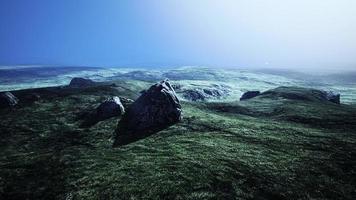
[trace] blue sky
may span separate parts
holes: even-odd
[[[170,0],[33,0],[0,0],[0,65],[38,64],[51,65],[123,66],[167,66],[200,65],[226,67],[271,67],[301,69],[326,69],[331,68],[356,69],[356,0],[300,0],[296,1],[274,0]]]

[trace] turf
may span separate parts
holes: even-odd
[[[351,105],[339,105],[315,100],[260,97],[243,102],[205,103],[182,102],[184,117],[183,121],[156,134],[141,140],[119,148],[112,148],[113,137],[119,118],[113,118],[98,123],[91,127],[81,128],[78,117],[83,111],[92,109],[109,96],[114,95],[134,99],[138,96],[140,91],[152,83],[134,81],[116,82],[116,86],[107,84],[85,89],[55,88],[35,89],[42,98],[35,102],[24,102],[14,110],[0,110],[0,199],[355,199],[356,195],[356,107]],[[24,90],[15,92],[20,98],[34,90]],[[308,89],[301,89],[301,94],[307,94]]]

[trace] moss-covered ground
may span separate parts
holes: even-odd
[[[12,110],[0,110],[0,199],[239,199],[356,199],[356,106],[332,104],[328,102],[259,97],[243,102],[217,103],[204,103],[182,102],[184,113],[183,121],[156,134],[141,140],[119,148],[112,148],[113,134],[119,118],[113,118],[98,123],[91,127],[81,128],[78,116],[84,111],[92,109],[109,96],[115,95],[135,99],[141,90],[148,87],[150,82],[116,82],[116,86],[103,85],[85,89],[56,88],[17,91],[15,93],[20,99],[30,93],[37,92],[42,98],[35,102],[22,104]]]

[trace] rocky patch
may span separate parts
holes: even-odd
[[[281,86],[283,87],[278,87],[274,89],[269,90],[260,94],[261,98],[273,98],[271,99],[282,98],[292,100],[311,101],[315,101],[324,102],[328,101],[333,103],[340,104],[340,94],[336,94],[333,92],[314,89],[310,89],[297,87],[287,87]]]
[[[97,107],[96,112],[96,117],[99,119],[104,120],[115,116],[119,116],[123,114],[124,114],[125,110],[120,100],[120,98],[115,96],[116,97],[112,97],[106,100]]]
[[[113,146],[121,146],[138,140],[144,138],[168,127],[178,122],[182,119],[182,108],[174,90],[168,80],[165,80],[152,86],[147,90],[143,92],[139,98],[129,107],[119,123],[116,132],[115,142],[114,142]]]
[[[337,94],[331,91],[326,91],[324,92],[325,98],[326,100],[337,104],[340,104],[340,94]]]
[[[202,86],[196,85],[185,87],[183,86],[177,87],[177,93],[181,96],[186,100],[191,101],[203,101],[221,99],[226,97],[229,95],[230,91],[229,87],[224,85],[213,84],[208,87],[209,86]]]
[[[17,105],[19,100],[18,99],[18,98],[14,96],[11,92],[1,92],[0,95],[0,108],[9,108],[13,107]]]
[[[115,96],[116,97],[111,97],[107,99],[98,106],[94,111],[87,113],[82,113],[84,120],[84,121],[81,126],[84,127],[91,126],[101,121],[114,117],[120,116],[124,114],[125,113],[125,109],[121,101],[120,102],[120,98]]]

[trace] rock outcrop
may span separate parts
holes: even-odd
[[[260,93],[260,91],[248,91],[246,92],[241,96],[240,101],[241,101],[253,98],[259,95]]]
[[[182,108],[174,90],[167,79],[152,86],[147,90],[129,107],[119,123],[116,132],[116,137],[113,146],[121,146],[138,140],[144,138],[168,127],[178,122],[182,119]]]
[[[185,99],[192,101],[204,101],[210,99],[219,99],[227,96],[229,92],[229,90],[221,88],[197,88],[193,89],[187,89],[180,91],[180,92],[184,98]]]
[[[114,117],[123,115],[125,113],[125,109],[119,97],[115,96],[107,99],[98,106],[95,110],[91,111],[86,111],[82,113],[79,114],[78,118],[84,120],[82,124],[81,123],[81,127],[86,127],[91,126],[101,121]]]
[[[192,101],[202,101],[206,99],[206,96],[203,91],[195,89],[188,89],[183,92],[183,96],[184,98],[189,100]]]
[[[77,88],[81,88],[88,87],[95,85],[95,82],[89,79],[82,78],[78,77],[73,78],[70,82],[69,87]]]
[[[340,94],[335,94],[334,92],[330,91],[325,91],[324,93],[325,95],[325,99],[328,101],[338,104],[340,104]]]
[[[18,104],[18,98],[14,96],[11,92],[1,92],[0,95],[0,108],[9,108],[13,107]]]
[[[314,101],[324,102],[328,101],[333,103],[340,104],[340,94],[335,94],[334,92],[308,88],[294,87],[286,87],[282,86],[274,89],[269,90],[260,94],[263,98],[281,98],[293,100]]]
[[[99,105],[96,110],[96,118],[99,120],[104,120],[115,116],[119,116],[123,114],[124,114],[125,110],[120,100],[120,98],[115,96],[116,97],[113,97],[109,98]]]

